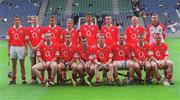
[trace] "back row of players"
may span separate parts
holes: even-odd
[[[134,84],[134,73],[136,73],[139,83],[143,82],[142,81],[142,70],[144,69],[146,73],[146,77],[145,80],[147,84],[151,83],[152,79],[156,77],[158,85],[161,81],[161,77],[159,69],[163,69],[165,78],[164,83],[168,85],[174,85],[172,79],[173,69],[173,65],[172,61],[168,60],[168,48],[164,41],[166,35],[165,28],[162,24],[158,22],[158,16],[153,14],[152,18],[152,22],[147,26],[146,30],[138,24],[138,18],[134,15],[131,20],[131,25],[127,27],[124,34],[119,33],[117,27],[112,24],[112,20],[111,16],[105,16],[105,25],[99,30],[97,25],[92,22],[92,15],[88,13],[85,17],[86,23],[80,26],[79,32],[73,28],[73,19],[67,19],[66,24],[67,27],[63,31],[60,27],[56,25],[56,20],[54,16],[49,17],[49,26],[45,27],[38,25],[38,20],[37,16],[32,16],[32,26],[26,28],[21,25],[21,21],[20,17],[15,16],[14,21],[14,25],[8,29],[7,37],[6,38],[8,42],[8,55],[12,61],[12,78],[9,85],[16,84],[16,69],[17,61],[19,58],[21,69],[22,79],[22,83],[26,84],[25,66],[24,64],[28,49],[28,44],[30,49],[29,53],[31,62],[31,83],[33,84],[37,83],[37,77],[43,86],[47,83],[50,86],[54,85],[54,78],[57,73],[57,84],[63,84],[66,78],[65,70],[72,70],[72,76],[70,75],[73,84],[75,87],[77,79],[77,75],[79,75],[81,84],[86,84],[91,85],[91,81],[95,75],[96,83],[94,84],[99,85],[101,83],[99,75],[99,71],[103,69],[103,80],[106,80],[111,85],[115,83],[121,86],[122,82],[118,78],[118,70],[128,70],[128,84]],[[44,72],[46,69],[48,72],[48,81],[46,82],[45,79]],[[88,75],[87,79],[83,78],[85,73]],[[36,55],[38,58],[39,63],[36,63]]]

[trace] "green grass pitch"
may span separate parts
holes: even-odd
[[[180,39],[167,39],[166,41],[169,47],[170,58],[174,63],[174,77],[173,77],[176,84],[176,85],[167,87],[162,85],[144,85],[122,86],[121,87],[115,86],[103,86],[97,87],[79,86],[75,87],[69,86],[57,86],[49,88],[47,87],[42,87],[38,85],[22,85],[21,82],[20,68],[18,65],[17,83],[16,85],[10,86],[8,84],[9,80],[7,76],[7,72],[9,72],[11,68],[9,66],[8,68],[7,43],[4,41],[0,41],[0,100],[179,100],[180,98],[180,45]],[[27,56],[26,61],[26,70],[27,80],[30,80],[30,66],[29,59]]]

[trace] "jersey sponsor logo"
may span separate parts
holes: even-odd
[[[160,55],[160,51],[156,51],[156,55],[159,57]]]
[[[108,31],[106,34],[106,37],[111,39],[112,37],[110,33]]]
[[[91,31],[88,30],[86,33],[87,36],[91,36]]]
[[[20,34],[16,33],[14,35],[15,40],[18,40],[19,39],[19,35]]]
[[[46,57],[49,57],[50,55],[50,51],[46,51],[45,54]]]
[[[136,39],[137,38],[136,34],[132,34],[131,37],[132,39]]]
[[[66,51],[63,52],[64,57],[68,57],[68,52]]]
[[[144,57],[144,53],[141,51],[138,53],[139,57]]]
[[[122,50],[121,49],[118,53],[119,56],[124,56],[124,51]]]
[[[32,36],[33,38],[37,38],[37,33],[33,32]]]
[[[99,54],[99,55],[102,60],[104,58],[104,54],[102,53]]]

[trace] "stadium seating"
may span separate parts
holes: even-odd
[[[11,22],[13,22],[12,18],[15,16],[20,16],[22,20],[22,25],[27,26],[29,25],[28,20],[28,16],[37,15],[39,11],[39,9],[41,5],[42,0],[36,0],[36,2],[30,2],[27,0],[5,0],[0,3],[0,18],[2,15],[2,19],[5,18],[7,18],[7,22],[5,22],[1,21],[0,24],[1,28],[0,29],[0,37],[1,39],[5,39],[5,36],[7,32],[8,27],[10,27],[13,23]]]

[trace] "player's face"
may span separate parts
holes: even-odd
[[[125,36],[119,36],[119,43],[122,44],[125,42]]]
[[[140,36],[138,37],[139,43],[143,43],[144,41],[144,37],[142,36]]]
[[[71,21],[67,21],[66,24],[67,27],[71,27],[72,29],[73,26],[73,22]]]
[[[87,45],[87,39],[82,39],[81,42],[83,47],[85,48]]]
[[[55,25],[55,20],[56,22],[55,18],[50,18],[49,23],[52,27],[53,26]]]
[[[104,46],[105,41],[104,37],[99,37],[98,40],[99,45],[102,47]]]
[[[158,44],[161,43],[161,36],[155,36],[155,40],[157,44],[158,42]]]
[[[20,24],[20,18],[14,18],[14,24],[17,26],[21,25]]]
[[[32,19],[32,23],[33,25],[37,25],[38,23],[38,19]]]
[[[105,21],[107,25],[110,25],[112,21],[112,20],[109,16],[108,19],[107,17]]]
[[[92,16],[90,15],[86,15],[86,21],[89,23],[93,22],[92,21]]]
[[[131,23],[133,24],[131,25],[137,25],[138,23],[138,19],[136,18],[134,18]]]
[[[46,33],[45,36],[46,41],[50,41],[51,39],[51,33]]]
[[[158,22],[158,17],[152,17],[152,24],[156,25]]]
[[[65,37],[66,41],[66,43],[70,44],[71,42],[71,36],[70,35],[66,35]]]

